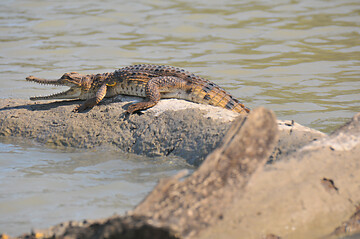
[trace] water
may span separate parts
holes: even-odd
[[[0,231],[16,235],[20,232],[30,232],[30,228],[45,228],[58,223],[69,220],[97,219],[107,217],[116,213],[120,215],[137,205],[155,185],[159,178],[168,177],[185,168],[192,170],[184,161],[176,158],[164,159],[146,158],[129,154],[121,154],[113,152],[74,150],[56,150],[30,146],[26,144],[14,145],[7,141],[7,144],[0,143]]]
[[[249,0],[197,1],[180,0],[122,1],[62,1],[2,0],[0,4],[0,98],[27,98],[34,95],[45,95],[59,91],[59,89],[25,82],[24,78],[29,75],[56,79],[65,72],[98,73],[112,71],[119,67],[137,63],[149,63],[166,64],[182,67],[211,80],[225,88],[251,108],[262,105],[275,111],[279,119],[292,119],[304,125],[329,133],[360,111],[360,2],[356,0],[253,1]],[[121,155],[110,152],[66,151],[47,149],[42,146],[23,143],[20,139],[9,142],[1,138],[0,151],[0,231],[15,235],[29,230],[33,227],[46,227],[65,220],[109,216],[116,212],[121,213],[136,205],[161,177],[174,174],[178,170],[188,166],[178,159],[151,159],[129,155]]]

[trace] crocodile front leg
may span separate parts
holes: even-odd
[[[86,110],[86,109],[90,109],[92,108],[100,102],[105,97],[107,90],[107,84],[104,83],[99,89],[96,93],[96,96],[87,100],[81,105],[78,106],[72,111],[77,112],[82,112]]]
[[[152,107],[156,105],[159,101],[161,97],[161,92],[166,92],[168,88],[170,92],[171,91],[175,89],[182,88],[186,83],[186,81],[180,78],[171,76],[159,76],[161,77],[156,77],[149,80],[147,84],[145,89],[146,97],[147,101],[136,103],[129,106],[126,112],[130,114],[140,110],[144,110]]]

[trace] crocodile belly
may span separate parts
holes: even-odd
[[[118,83],[114,86],[108,87],[108,90],[107,97],[111,97],[117,95],[128,95],[142,97],[146,97],[146,94],[145,89],[146,83],[139,81],[126,81],[124,82]]]

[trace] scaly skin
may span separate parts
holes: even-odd
[[[47,84],[65,86],[70,86],[69,90],[52,95],[40,97],[31,97],[32,100],[71,99],[76,99],[87,100],[81,105],[76,107],[74,111],[79,112],[90,109],[100,102],[105,97],[112,97],[120,94],[137,96],[146,98],[146,101],[141,102],[130,105],[126,112],[131,114],[137,111],[147,109],[157,104],[161,98],[175,98],[182,99],[198,103],[211,105],[220,107],[242,114],[247,114],[250,110],[223,89],[215,84],[209,81],[182,69],[170,66],[141,64],[125,67],[110,73],[83,75],[76,72],[66,73],[58,80],[47,80],[29,76],[26,80],[43,84]]]

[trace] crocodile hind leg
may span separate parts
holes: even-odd
[[[156,77],[150,80],[149,81],[146,86],[145,90],[146,96],[147,101],[145,101],[133,104],[129,106],[126,112],[130,114],[140,110],[144,110],[152,107],[156,105],[160,100],[161,96],[161,92],[166,92],[169,88],[169,91],[173,90],[177,88],[181,88],[187,83],[182,79],[177,77],[169,76],[159,76],[161,77]]]
[[[99,89],[96,94],[96,96],[87,100],[82,104],[74,108],[76,109],[72,110],[75,112],[82,112],[86,110],[86,109],[90,109],[94,107],[96,105],[105,97],[107,90],[107,85],[105,84],[103,84]]]

